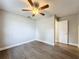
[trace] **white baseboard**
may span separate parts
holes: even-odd
[[[78,48],[78,44],[70,43],[68,44],[70,45],[77,46]]]
[[[28,41],[19,43],[9,46],[1,48],[0,47],[0,51],[5,50],[11,48],[18,46],[29,43],[35,40],[32,40]]]
[[[39,40],[36,39],[36,41],[42,42],[46,44],[54,46],[54,43],[52,43],[52,44],[42,40],[37,39]]]

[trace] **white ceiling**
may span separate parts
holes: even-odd
[[[48,3],[50,6],[50,8],[49,8],[45,11],[46,15],[52,15],[56,14],[57,16],[61,17],[69,15],[74,14],[79,12],[79,0],[38,0],[40,4],[40,6],[45,5],[43,4]],[[25,12],[21,11],[21,9],[27,7],[25,8],[29,8],[30,5],[29,4],[27,1],[28,0],[1,0],[3,1],[0,0],[0,9],[4,9],[4,10],[18,14],[26,16],[30,16],[31,14],[31,12]],[[35,0],[33,0],[33,1],[34,1]]]

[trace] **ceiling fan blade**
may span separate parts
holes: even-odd
[[[43,13],[39,13],[44,16],[46,15]]]
[[[40,10],[42,10],[50,7],[49,6],[48,4],[46,5],[45,5],[42,7],[40,7]]]
[[[22,11],[30,11],[32,10],[26,9],[22,9]]]
[[[34,16],[35,16],[35,14],[31,15]]]
[[[32,0],[28,0],[28,2],[29,2],[32,7],[33,5],[33,4]]]

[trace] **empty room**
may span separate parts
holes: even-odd
[[[0,59],[79,59],[79,0],[0,0]]]

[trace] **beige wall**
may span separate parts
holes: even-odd
[[[78,48],[79,46],[79,13],[78,15]]]
[[[35,20],[30,19],[17,15],[6,12],[0,11],[0,48],[6,47],[12,45],[19,43],[25,42],[28,41],[36,39],[35,38],[35,28],[36,30],[35,25]]]
[[[70,21],[69,22],[69,44],[76,45],[78,45],[78,15],[77,14],[75,15],[67,16],[60,19],[61,21],[66,20]]]

